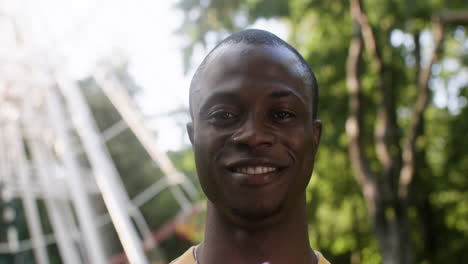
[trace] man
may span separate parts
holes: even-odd
[[[266,264],[303,264],[328,263],[319,253],[311,249],[308,239],[305,190],[311,176],[316,152],[320,142],[321,122],[316,119],[318,94],[318,89],[314,75],[300,54],[285,42],[269,32],[258,30],[246,30],[230,36],[213,49],[199,67],[192,81],[190,91],[190,107],[192,122],[186,126],[193,146],[198,175],[203,190],[208,198],[205,237],[201,244],[188,250],[184,255],[171,263],[177,264]]]

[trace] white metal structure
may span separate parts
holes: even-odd
[[[103,264],[108,262],[108,256],[104,250],[99,220],[104,218],[95,214],[92,197],[101,196],[107,209],[109,221],[113,224],[129,262],[135,264],[149,263],[144,251],[144,247],[156,248],[150,229],[138,208],[167,187],[184,212],[190,208],[197,192],[194,186],[183,173],[177,171],[166,154],[158,151],[154,135],[146,126],[142,115],[109,65],[103,65],[96,70],[94,77],[123,119],[104,133],[100,132],[79,86],[57,66],[57,58],[51,58],[28,45],[27,38],[28,27],[18,20],[13,9],[10,14],[0,9],[0,28],[10,28],[10,40],[15,43],[7,53],[0,50],[0,181],[1,201],[20,200],[26,217],[30,239],[19,241],[14,228],[9,227],[5,241],[0,241],[0,254],[13,253],[29,250],[33,251],[36,263],[49,264],[48,245],[56,242],[63,263],[84,263]],[[131,200],[105,144],[108,139],[117,135],[127,127],[131,129],[155,163],[166,175]],[[45,234],[37,202],[42,201],[45,205],[48,220],[54,232]],[[87,168],[80,165],[77,154],[81,149],[92,167]]]

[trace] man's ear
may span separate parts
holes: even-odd
[[[316,152],[320,143],[322,131],[322,124],[321,120],[314,120],[313,123],[313,138],[315,149]]]
[[[187,131],[190,141],[192,144],[193,146],[193,132],[194,134],[193,122],[188,122],[190,123],[187,123],[186,127]]]

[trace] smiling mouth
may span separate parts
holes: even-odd
[[[232,174],[234,178],[240,185],[245,186],[251,188],[259,188],[268,185],[273,182],[277,180],[279,175],[283,169],[282,168],[269,165],[239,165],[241,166],[232,167],[228,169]]]
[[[254,175],[258,175],[272,173],[280,170],[278,169],[280,168],[268,166],[244,166],[246,167],[241,167],[231,168],[230,170],[233,172],[245,174]]]

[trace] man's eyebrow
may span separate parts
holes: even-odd
[[[281,97],[285,97],[289,96],[294,95],[291,91],[287,91],[281,90],[283,91],[274,91],[269,94],[270,97],[281,98]]]
[[[237,100],[239,96],[239,95],[234,92],[226,91],[218,91],[220,92],[215,92],[208,96],[207,100],[205,101],[203,105],[200,106],[200,111],[204,112],[203,111],[208,107],[209,107],[215,103],[220,102],[224,102],[228,101]]]
[[[297,99],[303,103],[306,103],[304,99],[300,94],[295,91],[287,90],[281,90],[277,91],[274,91],[269,94],[269,97],[278,98],[288,97],[290,96]]]
[[[229,91],[217,91],[219,92],[214,92],[210,95],[208,97],[206,104],[211,103],[213,103],[219,100],[219,101],[223,101],[236,99],[240,96],[237,93]]]

